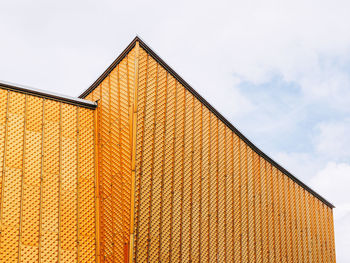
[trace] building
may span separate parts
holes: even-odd
[[[137,36],[124,51],[80,98],[72,98],[6,83],[0,83],[0,168],[2,172],[0,180],[0,262],[235,262],[335,262],[335,252],[332,205],[257,148],[180,77],[141,40]]]

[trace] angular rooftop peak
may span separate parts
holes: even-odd
[[[316,192],[292,174],[263,152],[256,146],[247,138],[232,124],[221,114],[207,101],[198,93],[182,78],[163,60],[143,41],[140,37],[136,35],[136,36],[131,42],[124,50],[113,62],[92,85],[79,96],[80,99],[83,99],[102,83],[103,81],[113,70],[128,54],[136,45],[136,43],[139,43],[139,46],[145,50],[147,54],[148,54],[179,82],[182,85],[200,101],[204,105],[219,119],[245,142],[249,146],[259,155],[269,162],[287,176],[318,199],[331,208],[334,208],[334,205]]]

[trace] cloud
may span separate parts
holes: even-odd
[[[350,119],[342,119],[338,121],[336,121],[319,123],[317,127],[318,133],[316,137],[315,135],[314,141],[317,152],[330,159],[335,160],[350,160]]]
[[[284,152],[280,152],[273,155],[274,159],[276,160],[284,167],[294,175],[301,180],[306,183],[310,181],[320,168],[323,164],[321,160],[309,153],[304,152],[300,153],[295,152],[289,153]]]
[[[345,206],[350,203],[350,200],[345,199],[348,195],[348,190],[350,183],[350,164],[346,163],[329,162],[310,180],[310,184],[317,190],[321,193],[328,197],[326,198],[332,199],[336,206]]]

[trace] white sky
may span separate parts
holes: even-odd
[[[350,262],[350,195],[348,189],[350,179],[350,1],[303,0],[265,1],[93,1],[10,1],[0,0],[0,79],[73,96],[79,95],[105,70],[134,37],[137,33],[169,64],[201,94],[229,119],[232,123],[265,152],[336,205],[335,216],[337,262]]]

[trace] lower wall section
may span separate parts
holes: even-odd
[[[96,262],[96,230],[94,152],[94,111],[46,99],[0,89],[0,205],[0,262]]]

